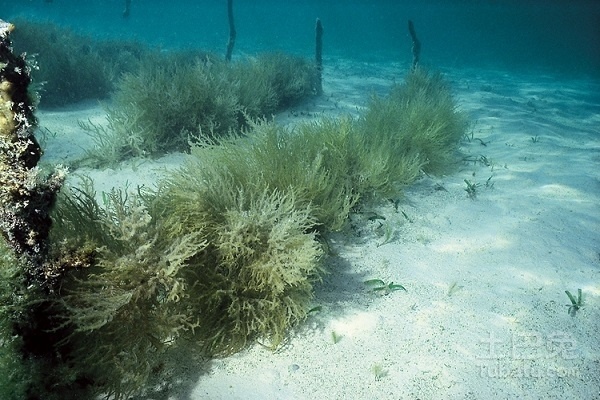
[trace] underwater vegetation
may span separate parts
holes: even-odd
[[[382,137],[395,144],[396,150],[400,154],[399,159],[416,155],[423,163],[423,170],[428,173],[438,174],[448,170],[452,165],[456,165],[456,151],[468,125],[465,116],[456,110],[456,105],[447,84],[440,74],[428,74],[424,69],[416,68],[406,78],[404,82],[393,87],[388,98],[373,98],[363,118],[363,130],[369,133],[368,137],[376,141]]]
[[[384,295],[388,295],[395,291],[402,290],[407,291],[405,287],[400,284],[396,284],[391,281],[388,283],[380,279],[371,279],[363,282],[370,292],[374,293],[378,293]]]
[[[35,89],[39,94],[39,107],[59,107],[90,99],[106,99],[114,88],[114,84],[122,73],[136,70],[140,61],[150,51],[141,45],[133,42],[105,41],[98,41],[86,36],[80,35],[70,30],[51,23],[33,22],[18,18],[14,23],[18,27],[12,35],[16,54],[28,53],[28,62],[36,67],[31,71]]]
[[[241,349],[254,340],[260,340],[265,346],[275,349],[282,343],[288,329],[304,319],[313,295],[313,284],[322,273],[320,261],[322,250],[314,229],[315,222],[308,208],[298,206],[293,191],[282,193],[276,190],[259,192],[230,185],[219,185],[222,190],[200,186],[190,193],[186,192],[190,185],[182,185],[180,181],[171,183],[161,199],[168,209],[175,208],[175,213],[184,212],[189,219],[182,224],[181,218],[167,218],[166,229],[170,234],[204,232],[208,246],[189,263],[188,273],[195,283],[184,301],[199,317],[199,326],[194,329],[193,338],[201,342],[209,354],[230,354]]]
[[[156,366],[167,345],[177,339],[183,330],[195,328],[199,317],[187,311],[181,304],[191,280],[186,280],[182,271],[189,267],[188,260],[205,247],[207,242],[197,231],[168,238],[161,232],[164,228],[160,219],[151,218],[141,192],[136,196],[128,196],[116,190],[108,195],[106,204],[101,207],[95,201],[90,185],[84,185],[85,190],[70,193],[64,192],[55,213],[55,218],[58,222],[52,234],[57,238],[52,260],[62,277],[61,294],[54,301],[59,311],[56,316],[60,327],[68,328],[69,334],[57,348],[70,358],[77,380],[68,383],[69,391],[83,378],[90,380],[90,388],[107,395],[125,398],[141,387]],[[81,222],[86,222],[83,233],[79,227]],[[73,267],[73,259],[79,260],[79,264]],[[72,235],[79,228],[79,234]]]
[[[0,398],[10,400],[18,400],[26,398],[27,387],[31,384],[30,377],[31,372],[26,362],[22,358],[21,350],[23,342],[19,336],[14,335],[13,326],[16,319],[20,317],[20,313],[25,309],[24,301],[26,290],[21,270],[13,254],[4,242],[0,242]]]
[[[44,253],[34,259],[39,268],[28,268],[32,261],[3,243],[0,247],[0,373],[0,394],[8,393],[7,398],[56,399],[124,398],[141,392],[160,367],[169,350],[183,343],[195,343],[204,357],[231,354],[257,341],[274,350],[283,343],[290,328],[303,321],[310,311],[315,285],[326,271],[321,235],[342,228],[355,205],[396,194],[426,171],[439,174],[453,165],[459,139],[464,135],[465,118],[456,108],[443,79],[416,68],[387,97],[375,98],[363,116],[356,118],[324,119],[287,129],[260,117],[298,99],[313,88],[311,67],[307,64],[306,74],[299,74],[294,60],[278,55],[276,61],[257,58],[228,66],[205,58],[172,66],[148,65],[122,78],[129,90],[115,96],[151,96],[119,114],[112,114],[112,129],[139,132],[134,142],[145,155],[189,145],[186,132],[198,133],[187,164],[161,181],[156,190],[139,189],[135,194],[114,190],[98,205],[90,180],[83,179],[79,187],[63,187],[50,214],[52,225]],[[165,130],[175,124],[166,148],[158,147]],[[186,87],[211,91],[205,98],[186,93]],[[140,118],[160,108],[165,119]],[[204,119],[185,107],[196,107],[211,118]],[[158,84],[141,86],[141,74]],[[249,94],[258,89],[269,96],[254,98]],[[3,210],[12,200],[1,198]],[[401,287],[391,283],[385,287],[391,291]],[[58,183],[46,191],[54,196]],[[243,75],[256,74],[243,82]],[[148,139],[141,132],[154,132]]]
[[[82,125],[96,140],[96,148],[88,155],[98,163],[112,164],[133,156],[154,156],[173,151],[188,151],[190,138],[200,135],[209,135],[216,138],[236,132],[247,125],[247,120],[268,116],[315,93],[316,70],[313,64],[302,58],[279,53],[262,55],[233,62],[227,62],[216,56],[203,53],[198,55],[190,54],[185,58],[179,53],[150,55],[142,61],[138,70],[123,75],[112,97],[112,105],[107,108],[107,126],[97,126],[90,123]]]
[[[583,301],[582,290],[578,288],[577,297],[576,297],[567,290],[565,292],[567,295],[571,303],[572,304],[566,306],[570,307],[568,309],[569,316],[570,315],[574,317],[579,310],[583,305]]]
[[[245,122],[244,113],[253,118],[268,116],[314,93],[317,82],[316,67],[306,59],[281,53],[267,54],[227,63],[220,56],[200,51],[179,51],[163,52],[149,48],[139,43],[110,40],[99,41],[51,23],[34,22],[19,18],[15,23],[18,27],[12,35],[16,54],[27,52],[28,61],[33,67],[31,72],[40,107],[59,107],[90,99],[112,99],[113,104],[108,110],[109,132],[102,131],[112,141],[120,141],[112,146],[123,147],[121,158],[131,155],[149,155],[187,148],[188,134],[212,130],[218,135],[239,129]]]

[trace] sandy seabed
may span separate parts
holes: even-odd
[[[589,79],[568,79],[550,74],[513,74],[499,70],[444,70],[459,105],[471,121],[470,133],[460,148],[466,160],[450,176],[424,177],[408,188],[397,206],[387,201],[368,207],[363,214],[352,216],[349,230],[329,236],[334,254],[326,260],[330,273],[316,289],[315,305],[322,307],[291,333],[288,341],[275,353],[257,344],[238,354],[199,365],[185,358],[185,350],[171,373],[171,392],[148,398],[197,400],[272,399],[600,399],[600,88],[600,82]],[[359,114],[372,93],[386,94],[393,82],[401,79],[406,67],[392,64],[369,64],[337,60],[328,62],[324,78],[324,95],[276,116],[278,123],[290,124],[324,115]],[[71,109],[38,112],[47,162],[66,163],[81,156],[94,143],[79,126],[77,121],[103,122],[103,110],[94,102]],[[73,183],[78,173],[92,177],[98,193],[120,186],[153,185],[167,172],[184,162],[185,154],[171,154],[156,160],[130,160],[116,169],[94,170],[82,168],[72,172]],[[372,293],[363,281],[376,278],[406,287],[386,294]],[[576,295],[581,288],[585,304],[572,317],[568,312],[570,302],[565,289]],[[475,187],[475,196],[468,197],[466,180]],[[386,219],[367,218],[370,212]]]

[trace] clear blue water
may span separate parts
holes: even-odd
[[[439,68],[449,67],[496,68],[543,71],[600,76],[600,0],[489,0],[421,1],[397,0],[233,0],[238,35],[234,54],[250,54],[262,51],[279,50],[309,56],[314,52],[314,23],[318,16],[325,27],[324,46],[325,57],[343,57],[358,60],[411,62],[411,44],[407,29],[407,20],[413,20],[422,44],[422,63]],[[165,48],[199,48],[224,52],[228,31],[225,0],[132,0],[131,16],[126,19],[121,16],[125,0],[19,0],[15,1],[1,0],[0,5],[0,18],[8,20],[18,16],[40,21],[49,21],[100,37],[134,39]]]

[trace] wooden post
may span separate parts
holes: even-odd
[[[322,24],[319,18],[317,18],[315,31],[316,35],[315,55],[316,67],[317,71],[316,94],[321,95],[323,91],[322,86],[322,72],[323,68],[322,61],[322,43],[323,29]]]
[[[232,53],[235,44],[236,36],[236,32],[234,23],[233,8],[233,0],[228,0],[227,5],[228,10],[229,32],[229,39],[227,44],[226,57],[226,61],[231,61]]]
[[[420,60],[420,56],[421,44],[416,35],[413,22],[409,19],[408,26],[409,32],[411,36],[412,42],[412,51],[413,57],[411,70],[416,69]]]
[[[130,14],[131,2],[131,0],[125,0],[125,6],[122,14],[124,18],[128,18]]]

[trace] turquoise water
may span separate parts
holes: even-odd
[[[521,69],[600,76],[600,2],[592,0],[496,1],[464,1],[300,0],[273,1],[259,0],[234,0],[234,9],[238,35],[234,55],[250,54],[262,51],[280,50],[302,55],[311,55],[314,50],[314,25],[317,17],[321,19],[325,28],[324,45],[325,57],[342,57],[357,60],[411,62],[411,44],[407,29],[407,20],[413,20],[422,44],[422,62],[435,68],[454,67]],[[132,0],[130,17],[123,19],[124,0],[28,0],[10,1],[5,0],[0,3],[0,18],[9,20],[18,16],[38,21],[49,21],[100,37],[134,39],[165,48],[199,48],[224,52],[228,34],[226,0],[181,1]]]

